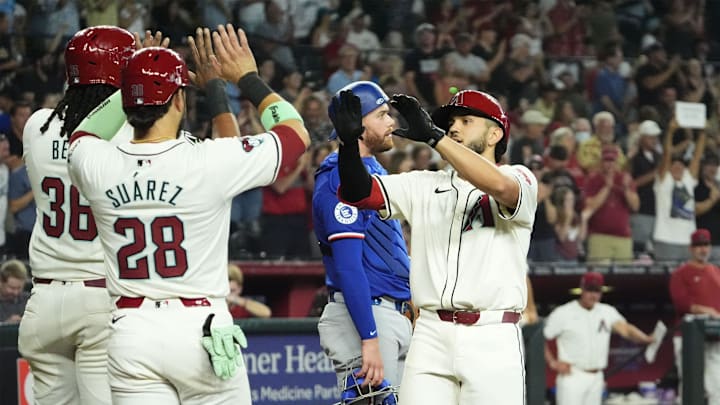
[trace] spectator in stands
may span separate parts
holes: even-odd
[[[86,20],[86,26],[90,27],[92,26],[105,25],[118,26],[118,1],[98,0],[81,0],[82,11]],[[217,25],[210,25],[210,27],[216,27]],[[230,19],[225,21],[230,22]]]
[[[425,144],[420,143],[420,144],[417,143],[412,146],[411,153],[411,158],[413,163],[412,170],[437,170],[437,168],[434,164],[432,160],[433,156],[433,152],[431,148]]]
[[[525,164],[532,155],[542,155],[544,150],[544,142],[543,135],[546,127],[550,120],[537,110],[526,110],[521,117],[522,131],[520,137],[512,142],[510,149],[510,160],[511,164]]]
[[[504,40],[497,44],[497,32],[493,29],[491,25],[487,25],[480,28],[478,37],[472,50],[472,52],[480,57],[487,62],[488,60],[493,66],[497,66],[504,61],[507,45],[507,41]]]
[[[670,54],[677,54],[684,58],[689,58],[693,56],[693,48],[687,45],[695,43],[697,39],[702,37],[704,32],[705,16],[704,11],[705,1],[695,1],[689,2],[682,0],[670,0],[670,8],[664,19],[665,30],[665,39],[667,50]]]
[[[10,145],[10,154],[19,157],[17,158],[22,158],[23,154],[23,130],[27,121],[32,113],[32,108],[27,102],[17,102],[10,108],[10,128],[11,130],[8,138]]]
[[[610,144],[603,146],[601,154],[602,163],[600,169],[588,175],[585,184],[585,215],[589,217],[587,259],[594,262],[613,260],[618,261],[630,261],[633,257],[632,242],[630,224],[630,214],[639,208],[639,198],[635,189],[635,185],[629,173],[621,171],[618,167],[617,160],[619,155],[617,146]]]
[[[436,48],[436,29],[432,24],[424,23],[415,28],[415,46],[407,55],[404,62],[405,66],[405,79],[409,94],[416,97],[422,105],[433,107],[439,105],[435,99],[433,82],[438,72],[441,57],[444,55],[445,51]]]
[[[369,79],[363,71],[358,69],[359,51],[353,44],[345,44],[340,49],[338,55],[340,59],[340,64],[338,69],[333,73],[329,77],[326,89],[330,94],[334,94],[343,87],[351,83],[356,81]]]
[[[309,257],[309,247],[307,235],[308,229],[308,216],[310,207],[306,198],[308,171],[311,156],[306,152],[298,161],[294,167],[285,168],[286,172],[280,173],[277,180],[272,184],[263,188],[263,201],[261,223],[262,232],[260,240],[261,249],[266,253],[268,258],[277,259],[300,259]]]
[[[592,128],[588,119],[581,117],[575,120],[572,125],[572,129],[574,130],[576,139],[578,145],[591,138]]]
[[[558,374],[556,381],[556,405],[598,405],[602,403],[603,390],[605,386],[603,370],[607,367],[611,334],[615,333],[635,343],[646,345],[651,343],[655,340],[629,322],[612,306],[600,302],[603,294],[609,288],[604,285],[604,276],[597,272],[588,272],[583,275],[580,282],[580,297],[554,309],[546,320],[544,334],[546,339],[545,356],[547,365]],[[557,340],[557,357],[550,351],[547,341]]]
[[[675,55],[669,63],[665,49],[661,43],[656,42],[646,47],[644,51],[647,57],[647,62],[638,68],[635,74],[635,79],[638,90],[638,106],[641,107],[647,105],[657,105],[660,99],[661,93],[664,88],[669,86],[674,87],[676,84],[676,73],[681,65],[681,59]]]
[[[572,105],[575,112],[578,117],[583,117],[590,116],[590,108],[588,108],[588,104],[586,96],[586,89],[579,83],[578,79],[574,73],[567,69],[561,71],[556,78],[555,84],[560,90],[560,100],[569,101]]]
[[[510,109],[515,109],[523,102],[534,99],[537,95],[536,90],[539,79],[544,76],[543,54],[530,55],[531,38],[524,34],[515,34],[510,41],[510,52],[493,74],[492,80],[488,84],[489,90],[507,95]]]
[[[243,284],[244,279],[242,271],[236,264],[228,264],[228,275],[230,292],[226,299],[228,303],[230,312],[234,319],[242,319],[254,317],[263,318],[270,318],[272,313],[271,309],[265,304],[251,298],[242,296]]]
[[[454,94],[450,92],[450,88],[465,89],[469,88],[470,84],[469,76],[457,67],[457,59],[451,54],[447,54],[441,58],[437,76],[434,82],[434,99],[441,105],[447,103]]]
[[[201,11],[202,15],[202,26],[212,28],[229,23],[233,23],[233,7],[240,1],[236,0],[200,0],[198,3],[198,7]],[[142,32],[139,30],[135,31],[129,30],[131,32]],[[130,0],[131,3],[135,3],[135,0]],[[138,4],[134,7],[143,7]],[[142,31],[145,28],[141,28]]]
[[[11,17],[0,11],[0,90],[10,86],[22,61],[22,55],[18,53],[16,47],[14,46],[12,37],[9,32],[9,26]]]
[[[697,228],[713,229],[715,232],[712,239],[712,257],[715,261],[720,260],[720,186],[718,166],[719,162],[718,156],[713,153],[707,153],[701,164],[700,171],[700,178],[695,189],[695,204],[696,224]]]
[[[696,230],[689,239],[690,243],[690,260],[680,266],[673,271],[670,278],[669,288],[676,315],[676,324],[680,325],[684,317],[689,314],[707,316],[720,319],[720,269],[709,261],[711,252],[711,234],[709,230],[700,228]],[[708,339],[704,342],[705,388],[709,404],[717,404],[720,400],[720,384],[718,380],[720,373],[720,341]],[[682,337],[680,333],[680,328],[677,328],[673,341],[675,360],[679,377],[682,378]]]
[[[455,43],[456,49],[445,56],[452,59],[458,72],[468,78],[474,85],[481,86],[489,80],[490,76],[496,65],[490,66],[485,60],[471,52],[474,46],[474,38],[468,33],[461,33],[456,36]],[[456,86],[461,89],[465,89],[465,87]],[[437,100],[442,104],[444,100]]]
[[[575,177],[568,169],[569,156],[565,145],[551,145],[545,160],[545,171],[543,175],[543,182],[552,185],[554,190],[560,187],[567,187],[572,190],[576,197],[580,198],[580,191]]]
[[[313,94],[305,99],[300,109],[299,110],[304,120],[305,125],[310,135],[311,140],[313,144],[326,141],[332,131],[332,125],[327,116],[324,101]]]
[[[7,248],[7,238],[5,225],[7,220],[8,204],[9,174],[9,170],[6,161],[10,156],[9,151],[9,143],[5,134],[0,133],[0,255],[5,255]]]
[[[553,184],[549,182],[549,178],[545,177],[545,171],[541,155],[532,155],[526,164],[531,170],[538,181],[537,211],[535,215],[535,221],[533,226],[527,260],[535,262],[552,262],[558,260],[557,243],[554,227],[557,221],[557,209],[552,203],[550,197],[553,191]]]
[[[655,219],[656,208],[654,184],[661,157],[657,150],[658,142],[658,137],[661,133],[661,129],[655,121],[647,120],[641,123],[638,130],[640,139],[638,152],[630,160],[630,172],[636,185],[640,203],[638,211],[631,216],[631,227],[635,252],[651,252]]]
[[[370,17],[360,8],[354,8],[346,18],[349,20],[351,28],[346,37],[346,43],[354,45],[359,50],[365,61],[373,62],[379,58],[380,43],[377,35],[372,31],[367,28],[369,24]]]
[[[550,143],[549,145],[551,153],[554,146],[563,146],[567,153],[567,161],[564,166],[564,167],[572,176],[578,189],[580,189],[584,183],[584,174],[578,165],[576,153],[577,144],[576,137],[573,130],[569,127],[559,127],[550,134]]]
[[[331,23],[334,16],[328,9],[322,8],[317,11],[317,17],[310,31],[310,45],[315,48],[323,48],[330,42],[332,37],[331,32]]]
[[[595,50],[598,55],[608,42],[615,42],[622,39],[618,29],[617,18],[613,8],[613,3],[598,1],[591,6],[592,8],[587,20],[587,26],[589,33],[590,44]]]
[[[180,0],[162,0],[153,2],[152,16],[158,31],[162,32],[164,36],[170,38],[170,43],[177,45],[184,43],[187,35],[192,32],[195,25],[191,13],[183,7]]]
[[[625,95],[627,87],[624,79],[619,72],[619,68],[623,60],[623,55],[621,47],[618,43],[612,42],[603,46],[598,55],[598,59],[602,64],[594,80],[592,93],[593,113],[597,113],[601,111],[608,111],[612,113],[617,120],[621,120],[624,116],[623,108],[625,100]]]
[[[704,77],[703,68],[699,60],[693,58],[684,63],[678,74],[679,84],[679,90],[680,94],[679,99],[683,101],[703,103],[709,107],[715,105],[715,97],[713,93],[713,85],[708,78]]]
[[[555,103],[555,107],[551,117],[551,121],[546,130],[547,132],[551,133],[561,127],[570,127],[577,118],[578,116],[571,101],[566,99],[561,99]]]
[[[273,0],[265,1],[265,21],[255,28],[255,34],[261,38],[261,49],[273,59],[285,72],[297,70],[297,64],[291,49],[294,40],[293,27],[290,19],[286,18],[285,12],[281,6]]]
[[[389,174],[396,174],[408,172],[412,170],[414,164],[409,154],[401,150],[397,150],[390,154],[390,159],[387,168]]]
[[[540,97],[533,103],[532,108],[543,114],[548,120],[552,120],[553,116],[558,104],[558,99],[559,93],[556,87],[551,83],[540,86]]]
[[[696,230],[695,217],[695,203],[694,190],[698,183],[700,161],[705,149],[706,136],[705,131],[699,131],[692,159],[687,166],[682,154],[673,153],[672,136],[677,128],[677,122],[673,119],[667,129],[664,142],[662,159],[658,168],[654,185],[656,206],[656,218],[653,236],[655,259],[663,261],[682,261],[686,256],[690,235]]]
[[[21,157],[10,155],[6,161],[10,172],[9,177],[8,200],[9,210],[14,219],[14,229],[12,235],[10,235],[10,250],[13,255],[20,258],[27,258],[30,237],[36,217],[36,207],[26,167]]]
[[[584,6],[576,6],[575,3],[569,0],[557,0],[554,7],[549,10],[547,14],[552,32],[544,33],[548,36],[545,46],[549,55],[566,57],[573,56],[581,56],[585,55],[585,48],[584,46],[585,34],[584,20],[585,14]]]
[[[29,293],[24,290],[28,277],[27,269],[24,263],[18,260],[8,260],[0,266],[0,323],[11,323],[16,324],[20,322],[29,298]]]
[[[596,133],[587,140],[581,143],[578,152],[578,162],[585,171],[590,173],[599,169],[601,165],[602,161],[601,155],[606,146],[616,148],[617,156],[616,162],[620,170],[626,166],[626,158],[620,147],[614,143],[615,137],[615,118],[610,112],[602,111],[593,115],[593,125]]]
[[[557,212],[557,219],[554,225],[554,229],[557,243],[556,250],[559,260],[571,262],[577,262],[580,256],[584,254],[583,243],[586,237],[586,225],[577,210],[577,192],[571,188],[566,186],[555,186],[553,190],[550,200]]]
[[[304,100],[312,94],[312,90],[308,87],[303,85],[302,73],[295,71],[287,74],[282,78],[283,87],[279,94],[283,98],[294,105],[294,106],[299,111],[304,101]]]

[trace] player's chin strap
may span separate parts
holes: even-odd
[[[340,402],[333,405],[351,405],[355,404],[372,405],[396,405],[398,400],[397,395],[398,387],[390,384],[387,380],[383,380],[380,385],[374,386],[368,385],[363,387],[364,378],[355,376],[360,370],[360,368],[356,368],[347,370],[342,389]]]

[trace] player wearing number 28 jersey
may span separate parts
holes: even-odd
[[[105,126],[92,123],[98,115],[91,116],[87,130],[82,123],[71,138],[68,156],[68,166],[72,180],[91,204],[109,268],[108,289],[116,308],[108,350],[108,366],[113,403],[120,405],[161,404],[251,404],[247,374],[234,340],[242,347],[247,343],[238,328],[236,334],[225,299],[229,291],[227,275],[227,253],[232,198],[243,191],[272,184],[283,166],[294,165],[309,143],[309,137],[296,110],[261,81],[244,33],[229,26],[213,33],[213,42],[223,79],[235,82],[260,111],[267,132],[253,136],[222,138],[198,143],[177,135],[186,109],[185,88],[190,84],[187,66],[177,53],[163,48],[146,48],[134,54],[123,72],[122,91],[122,108],[134,130],[133,141],[117,146],[106,142]],[[203,335],[214,338],[208,342]]]
[[[66,162],[70,134],[87,114],[120,87],[121,70],[135,49],[135,40],[129,32],[115,27],[93,27],[78,32],[67,44],[65,54],[68,89],[56,109],[41,109],[31,116],[23,130],[24,156],[38,212],[30,243],[29,255],[33,276],[34,287],[20,326],[18,344],[19,350],[29,362],[34,376],[34,405],[91,404],[110,404],[110,391],[108,383],[106,346],[110,330],[111,303],[105,287],[105,269],[101,244],[89,205],[70,181]],[[132,134],[130,126],[125,126],[114,139],[118,141],[129,140]]]

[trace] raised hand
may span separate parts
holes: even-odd
[[[392,96],[389,104],[398,110],[408,124],[408,128],[399,128],[393,131],[393,134],[409,139],[420,142],[424,142],[433,147],[445,135],[445,131],[435,125],[430,116],[421,106],[417,99],[413,97],[401,94],[397,94]]]
[[[138,50],[149,47],[160,47],[167,48],[170,42],[170,38],[163,36],[161,31],[157,31],[154,35],[150,30],[146,30],[144,39],[141,39],[140,34],[136,32],[133,33],[135,40],[136,47]]]
[[[253,54],[248,44],[247,37],[242,29],[238,29],[236,33],[232,23],[225,26],[219,25],[216,32],[212,32],[215,55],[209,57],[218,61],[220,68],[220,76],[229,81],[236,83],[245,75],[252,72],[257,72],[257,65]]]
[[[361,103],[359,98],[350,90],[343,90],[338,96],[334,96],[331,102],[335,107],[335,113],[331,118],[335,129],[341,142],[345,145],[349,145],[356,142],[361,136],[364,131],[362,123]]]
[[[218,61],[214,56],[211,37],[211,31],[207,28],[197,28],[195,38],[188,36],[188,41],[195,65],[195,72],[190,72],[190,78],[195,85],[203,88],[208,81],[221,78],[221,67]]]

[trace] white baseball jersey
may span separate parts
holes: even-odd
[[[229,291],[227,276],[228,243],[231,201],[234,196],[246,190],[270,184],[275,180],[280,166],[281,145],[276,134],[271,132],[249,137],[237,137],[198,142],[185,138],[156,143],[128,143],[116,146],[92,136],[83,136],[71,143],[68,161],[72,180],[90,202],[110,270],[107,279],[110,296],[147,297],[154,300],[178,297],[225,297]]]
[[[35,112],[28,120],[23,133],[24,157],[37,209],[37,217],[32,234],[29,249],[30,264],[35,277],[72,281],[103,278],[105,274],[102,249],[88,202],[71,183],[66,162],[69,143],[68,137],[60,137],[63,121],[54,116],[44,134],[40,129],[52,113],[52,109],[42,109]],[[114,138],[112,142],[127,142],[132,136],[132,128],[126,123]]]
[[[537,183],[535,177],[525,166],[499,166],[501,171],[514,177],[521,188],[517,206],[514,210],[500,205],[490,196],[458,176],[456,172],[442,172],[419,171],[387,176],[377,176],[385,201],[384,218],[406,219],[412,227],[411,242],[412,255],[410,281],[414,304],[426,309],[506,310],[520,312],[525,308],[527,299],[526,275],[528,266],[526,260],[537,203]]]
[[[590,311],[580,305],[577,299],[555,308],[545,322],[544,335],[546,339],[557,339],[558,355],[558,360],[569,363],[573,366],[584,370],[603,369],[607,366],[608,355],[613,324],[626,320],[615,308],[610,305],[602,303],[596,303]]]

